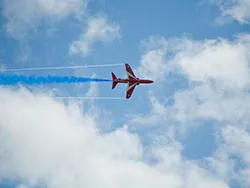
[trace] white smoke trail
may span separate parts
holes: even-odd
[[[76,100],[92,100],[90,99],[97,100],[126,100],[125,98],[119,97],[54,97],[52,98],[61,99]]]
[[[88,65],[76,66],[72,66],[56,67],[45,67],[29,68],[13,69],[2,69],[1,72],[10,72],[27,71],[44,70],[56,70],[67,69],[71,69],[88,68],[101,67],[118,66],[125,65],[121,63],[119,64],[106,64],[92,65]]]

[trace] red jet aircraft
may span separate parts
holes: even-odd
[[[127,99],[130,98],[133,92],[135,87],[140,84],[149,84],[154,82],[151,80],[146,80],[137,78],[133,72],[130,66],[128,65],[130,64],[125,64],[126,71],[128,76],[128,78],[126,79],[117,78],[113,72],[112,73],[111,72],[113,81],[112,88],[113,89],[114,89],[118,83],[128,83],[127,91],[126,96]]]

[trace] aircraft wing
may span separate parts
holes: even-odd
[[[127,99],[130,98],[137,84],[138,83],[129,82],[128,84],[126,96]]]
[[[126,70],[128,77],[128,79],[136,79],[136,77],[131,68],[129,65],[130,64],[125,64]]]

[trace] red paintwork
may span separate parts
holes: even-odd
[[[113,72],[112,73],[113,84],[112,85],[112,89],[114,89],[118,83],[127,83],[128,85],[127,94],[126,92],[126,97],[127,99],[131,97],[132,94],[135,87],[140,84],[149,84],[154,82],[151,80],[140,79],[136,77],[131,68],[129,65],[130,64],[125,64],[125,66],[128,76],[128,78],[126,79],[117,78]]]
[[[137,79],[136,80],[132,79],[123,79],[119,78],[112,81],[115,81],[113,82],[124,83],[129,83],[130,82],[142,84],[146,84],[153,83],[153,81],[151,80]]]

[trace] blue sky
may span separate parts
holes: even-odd
[[[0,143],[0,188],[15,187],[21,188],[41,186],[50,187],[118,187],[192,187],[248,187],[250,183],[248,179],[250,170],[250,162],[248,151],[250,141],[249,124],[249,98],[248,94],[250,73],[249,71],[250,55],[248,50],[250,46],[250,15],[246,8],[250,6],[250,1],[240,0],[234,4],[229,0],[212,1],[180,0],[156,1],[72,0],[23,0],[4,0],[1,2],[0,59],[1,67],[14,68],[129,63],[137,76],[154,80],[154,84],[146,86],[137,86],[130,100],[109,100],[59,101],[49,97],[45,98],[36,95],[76,96],[125,97],[127,85],[121,84],[111,91],[111,83],[55,84],[34,86],[20,85],[13,87],[1,87],[0,96]],[[105,78],[111,79],[111,71],[119,77],[126,76],[124,65],[110,67],[23,72],[15,74],[42,76],[51,75],[62,75]]]

